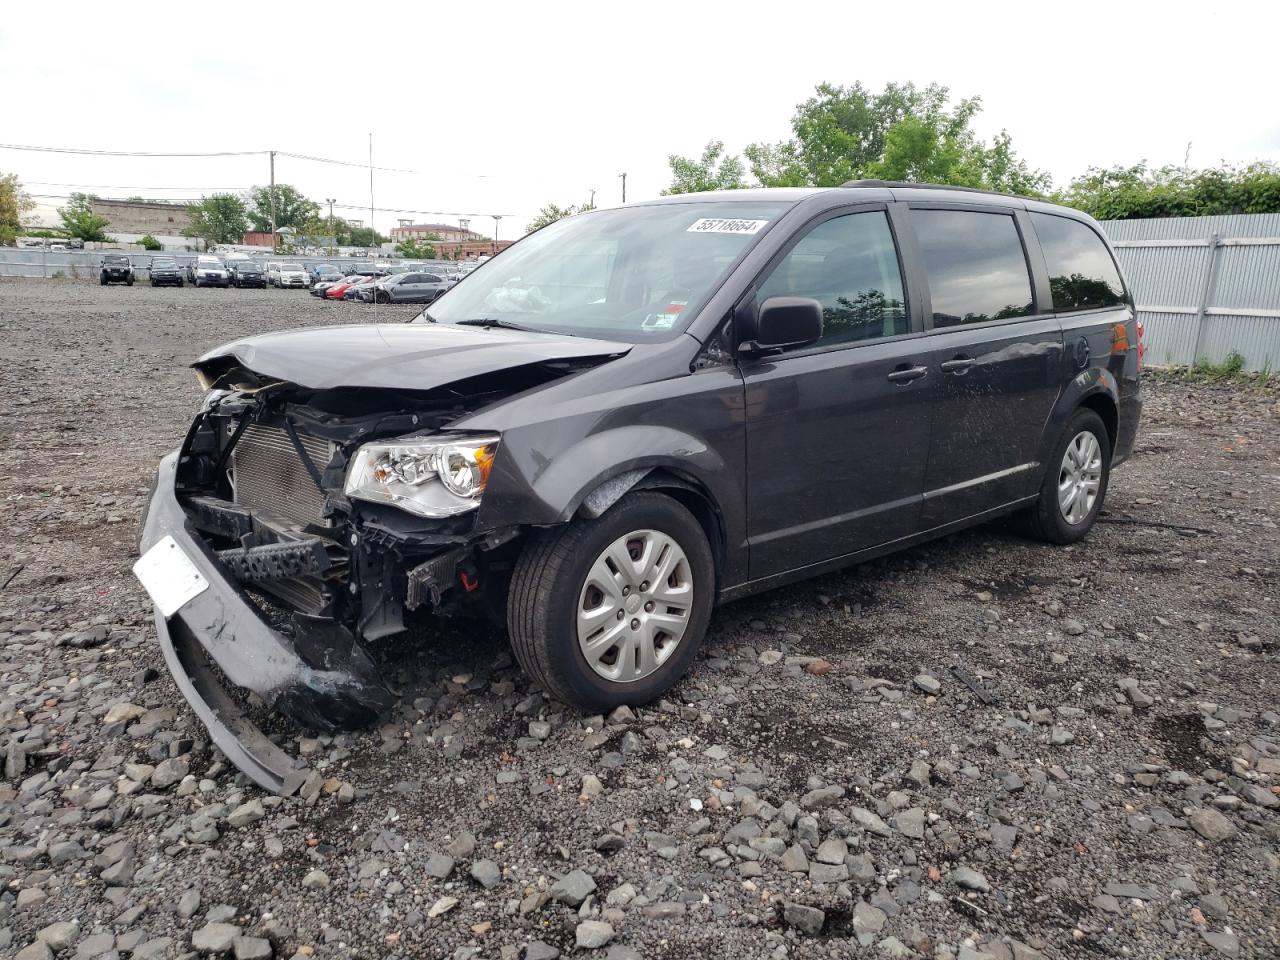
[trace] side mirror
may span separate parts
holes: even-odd
[[[766,299],[759,309],[755,339],[741,343],[739,351],[754,354],[766,354],[779,352],[785,349],[803,346],[816,342],[822,336],[823,316],[821,303],[814,298],[783,296],[776,296]]]

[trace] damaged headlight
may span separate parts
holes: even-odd
[[[499,443],[496,434],[470,437],[440,437],[370,443],[360,447],[349,469],[344,490],[348,497],[374,502],[388,503],[421,516],[435,518],[457,515],[476,508],[487,484]]]

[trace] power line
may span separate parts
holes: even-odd
[[[87,189],[149,190],[160,191],[247,191],[250,187],[240,186],[201,186],[195,185],[175,186],[130,185],[108,184],[88,184],[51,182],[28,180],[24,184],[48,187],[63,187]]]
[[[160,152],[120,151],[97,149],[56,147],[32,145],[0,144],[0,149],[36,152],[84,155],[162,158],[191,158],[262,155],[268,152],[263,150],[245,151],[187,152]]]
[[[427,216],[462,217],[495,217],[493,213],[483,212],[429,211],[400,208],[388,208],[374,207],[374,212],[391,213],[404,213]],[[338,208],[366,211],[370,209],[367,205],[335,202],[334,206]],[[499,217],[516,216],[512,214],[498,214]]]
[[[261,156],[273,152],[268,150],[193,152],[166,152],[130,151],[14,144],[0,144],[0,149],[34,152],[80,155],[144,158],[210,158],[240,156]],[[275,150],[278,155],[306,161],[366,169],[369,164]],[[420,172],[403,168],[375,167],[378,171],[416,174]]]

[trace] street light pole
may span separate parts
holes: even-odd
[[[588,206],[590,210],[595,208],[594,198],[596,193],[596,188],[589,188],[590,197]]]
[[[336,198],[325,198],[329,206],[329,225],[330,235],[333,239],[335,249],[337,245],[334,231],[333,208]]]
[[[270,195],[271,237],[272,251],[273,255],[277,253],[277,225],[276,194],[274,168],[275,151],[271,150],[269,154],[270,170],[270,182],[269,191]]]
[[[621,179],[621,195],[622,203],[626,203],[626,185],[627,173],[624,172],[619,175]]]
[[[497,253],[496,246],[498,238],[499,223],[502,218],[502,215],[493,215],[493,219],[495,220],[494,241],[493,246],[493,253]]]

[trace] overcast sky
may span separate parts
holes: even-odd
[[[981,95],[984,107],[975,124],[984,137],[1007,128],[1020,155],[1062,184],[1091,165],[1182,163],[1189,141],[1192,165],[1280,159],[1280,74],[1275,70],[1280,4],[1239,2],[1220,6],[1073,2],[996,4],[885,4],[875,13],[860,4],[808,3],[492,2],[480,4],[290,4],[288,13],[253,4],[168,4],[52,3],[8,5],[0,25],[0,88],[6,92],[0,142],[109,150],[195,152],[275,149],[365,163],[372,131],[375,164],[415,171],[374,173],[375,206],[440,213],[378,213],[377,226],[384,231],[402,218],[455,221],[458,214],[504,214],[499,236],[512,239],[544,203],[581,203],[596,189],[598,204],[617,204],[624,170],[629,200],[654,197],[668,183],[668,154],[697,154],[711,137],[737,152],[750,141],[785,139],[794,108],[822,81],[879,88],[889,81],[945,84],[955,97]],[[184,159],[73,156],[0,150],[0,172],[17,172],[32,194],[64,194],[81,186],[103,196],[195,197],[218,188],[244,188],[267,181],[266,156]],[[275,176],[317,200],[336,197],[338,214],[368,220],[368,171],[279,157]],[[494,220],[472,216],[472,227],[492,233]],[[42,213],[51,218],[59,200],[41,198]]]

